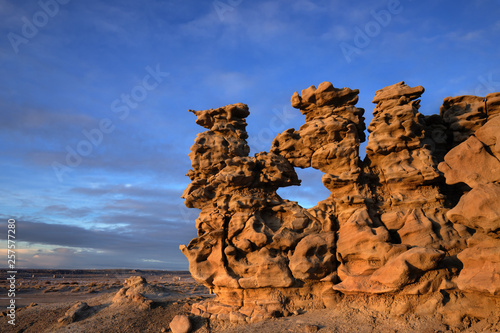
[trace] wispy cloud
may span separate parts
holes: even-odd
[[[91,230],[76,226],[50,224],[23,220],[16,220],[17,230],[22,237],[22,242],[27,244],[27,248],[33,247],[37,244],[45,245],[41,249],[52,248],[52,250],[29,251],[20,255],[26,262],[25,267],[30,267],[30,263],[40,267],[70,267],[76,265],[81,268],[98,267],[152,267],[151,263],[144,265],[143,258],[162,260],[166,255],[172,258],[178,264],[183,262],[183,256],[178,249],[179,244],[188,242],[195,234],[191,225],[164,222],[155,226],[146,221],[136,230],[125,229],[119,230],[112,229],[106,230]],[[119,254],[127,256],[115,263],[111,258]],[[84,262],[79,262],[80,258]],[[22,245],[18,247],[22,249]]]
[[[42,212],[43,213],[53,215],[51,214],[57,215],[61,215],[72,218],[79,218],[88,216],[92,211],[91,209],[87,207],[75,208],[71,208],[64,205],[51,205],[46,207],[45,207]]]

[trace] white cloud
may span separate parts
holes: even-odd
[[[426,36],[421,38],[426,42],[454,43],[452,44],[460,43],[473,42],[480,41],[484,39],[484,30],[474,30],[472,31],[454,31],[442,34],[438,34],[431,36]]]

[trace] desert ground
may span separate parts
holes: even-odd
[[[7,307],[9,302],[5,271],[2,272],[0,305],[2,309],[0,320],[0,332],[7,332],[154,332],[172,332],[168,325],[177,314],[188,315],[192,324],[192,332],[364,332],[498,332],[500,328],[500,318],[490,318],[478,322],[464,320],[462,327],[451,327],[445,324],[442,317],[430,315],[395,315],[369,306],[371,299],[367,296],[346,296],[339,300],[339,305],[333,308],[298,311],[289,317],[273,318],[260,322],[244,325],[228,322],[216,321],[190,315],[192,304],[213,297],[206,288],[196,283],[187,272],[116,270],[18,270],[17,279],[15,326],[9,324]],[[137,288],[144,297],[126,299],[118,295],[123,287],[128,285],[130,289]],[[148,281],[136,287],[130,287],[130,281],[139,279],[139,275]],[[86,303],[82,311],[70,313],[74,307]]]

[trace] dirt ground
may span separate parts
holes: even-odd
[[[209,294],[207,289],[197,284],[187,272],[113,270],[93,271],[64,271],[31,270],[19,272],[16,277],[16,301],[15,326],[8,323],[7,308],[9,301],[5,272],[1,276],[0,293],[0,332],[52,333],[73,332],[170,332],[169,324],[176,314],[189,314],[192,304],[214,296]],[[370,308],[360,298],[342,301],[336,308],[304,311],[290,317],[276,318],[252,324],[238,325],[227,322],[211,321],[198,317],[190,317],[193,324],[193,332],[199,333],[210,332],[253,332],[273,333],[284,332],[306,333],[311,332],[412,332],[426,333],[445,332],[500,332],[500,318],[489,318],[478,321],[465,318],[462,327],[448,327],[441,316],[393,315]],[[138,275],[143,276],[149,284],[166,291],[153,300],[151,308],[142,310],[134,304],[113,304],[113,297],[123,286],[125,279]],[[64,325],[58,322],[74,304],[83,301],[90,307],[72,323]]]

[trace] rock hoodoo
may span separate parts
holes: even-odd
[[[339,89],[324,81],[317,88],[313,86],[292,95],[291,102],[305,117],[305,123],[298,130],[290,129],[276,136],[269,151],[249,156],[245,118],[249,115],[248,106],[240,103],[203,111],[192,111],[197,118],[196,123],[208,130],[197,136],[189,154],[193,166],[188,175],[192,182],[182,194],[187,207],[201,209],[196,225],[198,236],[180,250],[188,257],[190,273],[200,283],[215,291],[217,299],[194,305],[192,314],[236,322],[252,322],[279,315],[288,315],[300,309],[334,306],[344,295],[360,293],[376,294],[383,298],[389,295],[414,295],[415,299],[438,293],[483,295],[472,299],[478,304],[500,304],[500,92],[485,97],[462,96],[445,99],[439,115],[425,116],[419,112],[420,97],[424,91],[424,87],[410,87],[401,82],[377,91],[373,100],[376,105],[368,129],[369,135],[365,159],[360,158],[359,146],[365,139],[364,109],[356,107],[359,91],[346,88]],[[332,194],[312,208],[306,209],[295,202],[281,198],[276,192],[280,187],[301,185],[294,167],[318,169],[324,173],[321,181]],[[435,307],[444,313],[454,302],[444,301]]]

